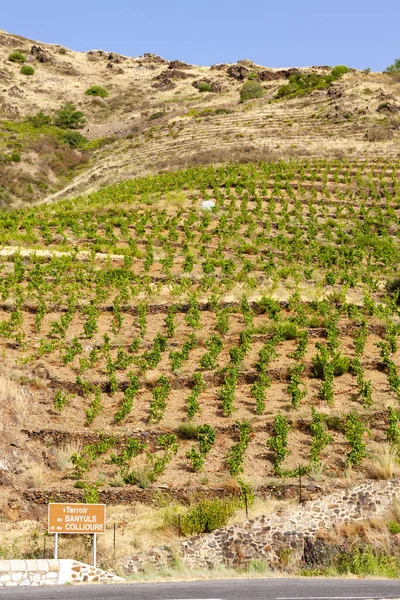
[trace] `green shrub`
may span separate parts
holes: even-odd
[[[152,471],[149,467],[145,467],[141,468],[138,468],[124,475],[123,480],[124,478],[124,483],[129,484],[136,485],[142,489],[147,489],[152,483],[154,479]]]
[[[225,526],[230,518],[234,513],[237,507],[237,501],[232,499],[203,499],[189,509],[189,511],[181,518],[180,525],[182,534],[186,536],[204,533],[208,533],[218,528]]]
[[[393,74],[400,73],[400,58],[396,58],[398,59],[395,59],[394,63],[390,65],[385,69],[384,73]]]
[[[193,471],[196,472],[200,471],[203,468],[204,464],[204,455],[200,452],[193,446],[190,450],[186,452],[186,457],[190,460]]]
[[[250,573],[260,574],[264,574],[269,571],[269,567],[266,561],[261,559],[255,559],[250,562],[247,567],[247,572]]]
[[[312,363],[313,367],[312,374],[313,377],[322,378],[324,377],[325,368],[328,363],[328,361],[333,371],[334,376],[340,376],[349,371],[350,365],[350,360],[348,357],[342,356],[341,352],[336,352],[332,358],[330,362],[329,361],[329,354],[326,348],[327,355],[321,348],[320,351],[317,355],[312,358]]]
[[[325,75],[314,73],[297,73],[289,77],[289,83],[282,86],[278,89],[275,97],[276,99],[287,98],[293,98],[297,96],[309,93],[315,90],[327,89],[331,84],[333,82],[341,77],[346,73],[350,71],[348,67],[340,65],[333,68],[330,74]]]
[[[86,151],[91,151],[96,150],[103,147],[104,146],[115,142],[118,138],[113,136],[108,137],[96,138],[94,139],[86,142],[84,149]]]
[[[275,98],[280,99],[285,97],[288,98],[292,98],[312,91],[316,89],[324,89],[328,87],[333,80],[333,76],[324,76],[313,73],[312,74],[301,73],[289,76],[289,83],[281,86],[277,92]]]
[[[210,92],[212,91],[211,84],[210,84],[206,82],[201,82],[198,84],[198,88],[199,92]]]
[[[349,72],[350,72],[350,70],[347,66],[343,65],[337,65],[332,69],[331,74],[335,79],[342,77],[345,74]]]
[[[350,450],[347,455],[346,462],[346,466],[359,466],[367,455],[366,445],[363,440],[365,433],[370,433],[363,423],[360,419],[356,411],[352,410],[346,417],[345,426],[344,430],[346,439],[350,445]]]
[[[327,272],[325,275],[325,280],[327,285],[334,285],[336,282],[336,276],[335,274],[331,272]]]
[[[9,59],[10,61],[22,64],[24,63],[26,59],[25,55],[20,52],[16,51],[17,52],[14,52],[9,55]]]
[[[215,442],[216,433],[213,427],[212,428],[209,424],[205,424],[197,427],[197,438],[199,442],[199,447],[201,454],[206,455],[208,453]]]
[[[24,75],[30,76],[34,74],[35,73],[35,69],[32,66],[28,65],[23,65],[20,70],[20,73]]]
[[[395,535],[400,533],[400,525],[398,522],[394,521],[389,521],[387,524],[388,529],[390,533]]]
[[[236,423],[239,429],[239,442],[232,447],[229,452],[226,459],[230,474],[233,476],[237,476],[238,474],[243,472],[243,467],[244,455],[250,440],[253,431],[249,422],[246,421]]]
[[[292,340],[296,339],[299,335],[299,331],[296,323],[288,321],[284,321],[278,325],[275,329],[274,338],[281,340]]]
[[[104,98],[108,97],[108,91],[103,87],[99,85],[93,85],[85,91],[85,95],[92,96]]]
[[[251,99],[261,98],[264,94],[264,89],[262,85],[258,82],[249,80],[244,83],[240,91],[240,102],[244,102]]]
[[[339,556],[338,563],[338,573],[345,574],[365,575],[397,579],[400,575],[400,561],[397,557],[389,555],[384,551],[379,549],[375,549],[370,546],[362,547],[358,547],[349,553],[343,553]]]
[[[84,487],[85,503],[92,504],[97,504],[99,501],[99,495],[98,486],[95,482],[95,484],[91,484],[87,483]]]
[[[257,303],[257,313],[263,314],[267,314],[272,320],[278,320],[281,312],[281,308],[279,302],[271,297],[263,296]]]
[[[21,154],[19,152],[15,151],[11,153],[11,161],[17,163],[21,162]]]
[[[277,476],[282,474],[281,465],[289,453],[287,436],[291,426],[289,426],[288,421],[286,417],[279,414],[275,418],[273,432],[272,436],[267,440],[266,444],[269,449],[273,451],[273,456],[274,472]]]
[[[183,423],[179,426],[178,430],[178,434],[181,439],[186,439],[190,440],[197,439],[198,432],[197,431],[197,426],[191,423]]]
[[[52,117],[48,115],[45,114],[45,113],[41,111],[35,115],[28,115],[25,120],[29,123],[34,127],[36,128],[40,128],[46,126],[51,125],[52,121]]]
[[[71,131],[71,130],[63,133],[61,138],[63,142],[67,144],[72,148],[82,148],[87,143],[87,139],[77,131]]]
[[[61,391],[62,390],[57,390],[54,400],[54,405],[57,411],[61,412],[63,408],[67,405],[70,399],[70,397],[66,394]]]
[[[56,113],[54,121],[54,124],[59,127],[66,129],[77,129],[82,128],[86,120],[82,112],[76,110],[75,105],[71,102],[65,102]]]
[[[400,278],[396,278],[386,284],[387,291],[395,298],[397,303],[400,303]]]
[[[250,72],[248,76],[248,80],[257,80],[258,78],[258,76],[256,72]]]

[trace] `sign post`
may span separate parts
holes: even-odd
[[[106,523],[106,506],[103,504],[84,504],[62,503],[50,503],[48,506],[48,533],[54,535],[54,558],[58,559],[58,538],[59,534],[93,534],[93,566],[96,566],[97,554],[97,534],[104,534]]]
[[[57,560],[58,560],[58,533],[55,533],[54,540],[54,559]]]
[[[94,567],[96,567],[97,559],[97,534],[93,534],[93,557],[92,562]]]

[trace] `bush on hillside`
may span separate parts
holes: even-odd
[[[198,435],[197,428],[197,426],[192,423],[187,423],[187,422],[181,424],[178,429],[178,434],[181,439],[189,439],[187,440],[197,439]]]
[[[201,82],[198,84],[198,88],[199,92],[203,93],[204,92],[210,92],[212,91],[211,84],[206,82]]]
[[[21,162],[21,154],[19,152],[15,151],[11,153],[11,161],[17,163]]]
[[[259,82],[250,80],[244,83],[240,91],[240,102],[244,102],[251,99],[261,98],[264,94],[264,88]]]
[[[118,138],[113,136],[109,136],[111,137],[96,138],[89,141],[85,144],[84,149],[87,151],[91,151],[96,150],[108,144],[114,143]]]
[[[365,137],[368,141],[373,142],[385,141],[389,140],[393,138],[394,134],[393,130],[392,130],[389,122],[385,123],[379,124],[374,125],[366,132]]]
[[[85,91],[85,94],[89,96],[101,97],[102,98],[108,97],[108,91],[103,87],[99,85],[93,85]]]
[[[350,70],[347,66],[343,65],[337,65],[332,69],[331,74],[335,79],[342,77],[345,74],[349,72],[350,72]]]
[[[390,65],[385,69],[384,73],[393,74],[395,74],[400,73],[400,58],[396,58],[398,59],[395,59],[394,63]]]
[[[285,98],[290,98],[309,93],[315,90],[320,90],[328,88],[333,82],[340,78],[346,73],[350,71],[350,69],[343,65],[338,65],[332,69],[331,74],[325,75],[314,73],[299,73],[289,76],[289,83],[281,86],[278,90],[275,97],[277,99]]]
[[[82,135],[77,131],[66,131],[62,136],[62,141],[67,144],[72,148],[82,148],[86,144],[88,140]]]
[[[29,123],[34,127],[39,129],[40,128],[44,126],[51,125],[52,121],[52,117],[50,115],[46,115],[43,111],[41,111],[35,115],[28,115],[25,120]]]
[[[20,52],[17,51],[12,53],[8,57],[11,62],[24,63],[26,59],[25,55]]]
[[[350,359],[347,357],[342,355],[340,351],[336,352],[330,359],[327,349],[323,347],[320,349],[319,353],[312,358],[312,363],[313,367],[312,372],[312,376],[318,378],[323,378],[325,374],[325,369],[327,364],[330,362],[334,376],[340,376],[348,372],[350,367]]]
[[[61,107],[56,113],[54,121],[54,124],[59,127],[66,129],[78,129],[82,128],[86,120],[82,112],[76,110],[75,105],[71,102],[65,102]]]
[[[398,305],[399,303],[400,305],[400,278],[396,278],[391,281],[388,281],[386,286],[387,290],[395,299]]]
[[[184,536],[204,533],[208,533],[218,528],[225,526],[230,518],[234,513],[238,506],[237,500],[228,498],[221,499],[217,498],[213,499],[206,499],[204,498],[190,508],[188,512],[181,518],[180,523],[181,532]]]
[[[20,73],[24,75],[30,76],[34,74],[35,73],[35,69],[32,66],[28,65],[23,65],[20,70]]]

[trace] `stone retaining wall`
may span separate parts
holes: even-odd
[[[342,490],[319,499],[296,507],[292,506],[281,513],[249,520],[241,524],[219,529],[209,534],[193,537],[171,547],[154,548],[145,554],[128,557],[125,561],[124,567],[127,574],[143,570],[146,564],[159,567],[173,564],[179,558],[187,568],[212,568],[221,564],[231,567],[243,566],[255,559],[264,559],[271,568],[280,568],[289,562],[296,565],[303,556],[305,544],[314,541],[319,530],[328,530],[337,524],[352,521],[363,520],[373,516],[383,516],[400,492],[400,480],[386,482],[364,483],[350,490]]]
[[[0,560],[0,587],[12,587],[21,586],[32,587],[58,585],[69,583],[114,583],[124,581],[115,575],[85,564],[72,560],[51,560],[39,559],[37,560]]]

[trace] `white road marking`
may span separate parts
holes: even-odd
[[[293,597],[279,597],[275,600],[399,600],[398,596],[394,597],[390,597],[372,596],[364,597],[366,596],[326,596],[328,597],[317,596],[311,597],[313,596],[302,597],[297,596]]]

